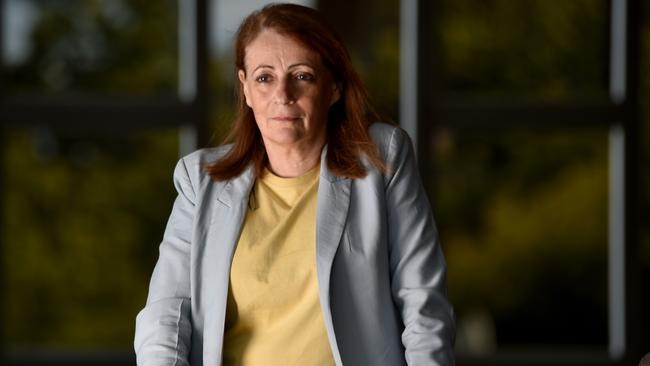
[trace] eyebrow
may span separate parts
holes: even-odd
[[[306,66],[314,69],[316,68],[309,63],[303,62],[304,63],[299,63],[293,64],[288,67],[288,69],[291,69],[300,66]],[[272,65],[264,64],[259,64],[253,71],[253,72],[257,71],[257,70],[262,68],[266,68],[274,70],[275,69]]]

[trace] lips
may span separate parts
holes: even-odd
[[[299,117],[293,116],[276,116],[271,118],[273,120],[287,122],[294,121],[299,119]]]

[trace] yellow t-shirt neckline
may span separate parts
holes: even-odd
[[[302,175],[297,177],[282,177],[277,175],[272,172],[267,168],[265,168],[260,179],[267,184],[278,187],[293,187],[302,185],[306,184],[316,178],[316,177],[320,172],[320,164],[318,164]]]

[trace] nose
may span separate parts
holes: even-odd
[[[295,91],[294,91],[290,81],[288,78],[282,78],[276,85],[274,96],[275,103],[283,105],[289,104],[293,104],[295,101]]]

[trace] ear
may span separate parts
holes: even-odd
[[[238,69],[238,77],[241,84],[242,89],[243,89],[245,100],[247,105],[252,108],[250,101],[249,94],[248,86],[246,82],[246,76],[245,71],[240,69],[239,71]]]
[[[338,101],[341,97],[341,86],[339,83],[335,83],[334,86],[334,88],[332,96],[330,103],[330,107]]]

